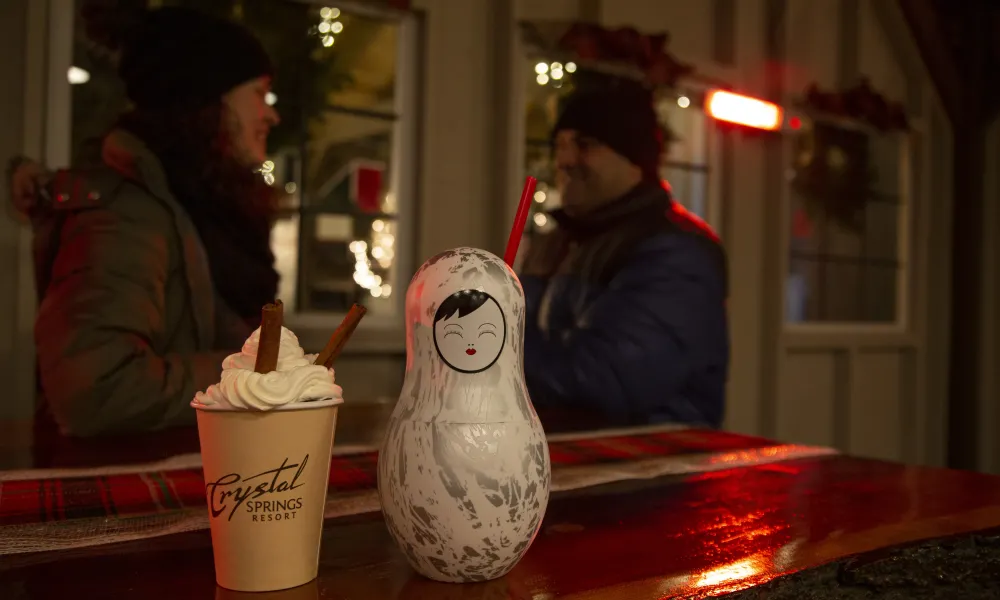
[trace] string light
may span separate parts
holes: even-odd
[[[90,79],[90,73],[83,69],[72,65],[68,70],[67,76],[69,84],[82,84],[87,83]]]
[[[275,181],[275,177],[273,172],[275,168],[275,164],[270,160],[265,160],[261,165],[260,169],[259,169],[265,182],[268,185],[273,185]]]
[[[372,240],[370,251],[368,242],[361,240],[353,240],[348,247],[355,259],[355,265],[353,279],[358,286],[367,290],[374,298],[386,298],[391,296],[392,290],[390,285],[383,282],[382,277],[372,272],[372,264],[369,255],[375,260],[380,268],[384,270],[391,268],[394,257],[394,247],[395,237],[392,232],[393,224],[380,219],[372,221]]]
[[[577,67],[576,63],[568,62],[565,64],[555,61],[550,63],[542,62],[537,63],[534,68],[536,75],[536,81],[538,85],[543,86],[552,83],[554,87],[558,88],[562,86],[567,74],[576,72]]]
[[[340,34],[344,28],[344,24],[339,21],[335,21],[342,15],[340,9],[333,7],[322,7],[319,12],[321,19],[320,23],[316,26],[316,31],[320,37],[320,40],[323,46],[328,48],[333,46],[335,42],[335,35]]]

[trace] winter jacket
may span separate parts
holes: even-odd
[[[556,211],[560,229],[572,240],[558,270],[551,278],[520,277],[526,295],[525,377],[535,407],[591,412],[609,425],[635,425],[670,421],[716,427],[722,425],[729,356],[728,326],[726,313],[727,279],[725,254],[715,234],[705,224],[673,202],[665,188],[652,184],[642,184],[625,197],[578,221]]]
[[[194,423],[195,413],[189,405],[196,392],[219,380],[223,357],[238,349],[250,331],[215,294],[202,244],[190,219],[172,196],[161,164],[137,137],[120,130],[108,135],[102,150],[102,165],[58,173],[49,188],[50,205],[32,210],[36,276],[40,301],[35,328],[39,375],[43,401],[65,435],[86,436],[141,432]]]

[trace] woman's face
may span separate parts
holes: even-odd
[[[275,109],[266,103],[266,97],[271,88],[271,78],[266,76],[254,79],[240,85],[228,92],[223,98],[228,114],[227,122],[237,159],[249,166],[257,166],[266,160],[267,138],[271,128],[279,123],[280,119]]]

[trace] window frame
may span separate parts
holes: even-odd
[[[829,123],[836,126],[861,131],[871,136],[891,136],[898,141],[899,154],[898,185],[897,242],[896,307],[894,320],[881,322],[849,321],[787,321],[788,300],[787,291],[789,271],[793,257],[791,229],[793,215],[792,188],[787,178],[782,178],[780,199],[782,252],[780,258],[780,317],[782,333],[791,334],[871,334],[876,335],[912,333],[911,309],[914,277],[912,243],[914,204],[917,200],[913,167],[923,134],[920,123],[912,122],[908,132],[881,132],[860,123],[814,115],[802,115],[802,118]],[[783,167],[792,164],[795,148],[795,135],[783,135],[781,143],[781,158]]]
[[[419,87],[422,54],[420,20],[416,13],[343,0],[337,5],[346,12],[398,22],[400,26],[397,53],[396,87],[389,191],[398,199],[395,220],[397,224],[395,263],[390,283],[393,292],[390,298],[392,309],[384,314],[369,314],[352,341],[351,352],[401,352],[405,349],[404,328],[406,286],[415,264],[415,231],[419,190],[417,178],[420,108]],[[46,97],[44,112],[45,145],[43,160],[51,168],[70,167],[72,138],[72,92],[66,74],[73,61],[74,22],[79,0],[47,0],[46,25],[47,34]],[[286,315],[286,326],[295,331],[306,350],[318,350],[324,346],[329,336],[347,314],[342,312],[296,311],[292,308]],[[322,5],[324,0],[288,0],[304,4]],[[295,210],[299,215],[299,242],[301,246],[301,206]],[[355,109],[340,107],[337,112],[359,112]],[[302,276],[300,266],[295,277]]]

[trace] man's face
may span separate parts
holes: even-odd
[[[228,125],[237,159],[249,166],[256,166],[265,161],[267,156],[267,139],[270,129],[280,121],[278,115],[273,107],[267,104],[266,97],[271,88],[271,81],[269,77],[260,77],[239,85],[224,96],[224,103],[228,110]]]
[[[624,195],[641,181],[641,170],[625,158],[597,140],[581,135],[575,130],[562,130],[557,133],[554,143],[554,157],[556,168],[556,184],[561,196],[563,208],[571,216],[583,215]]]

